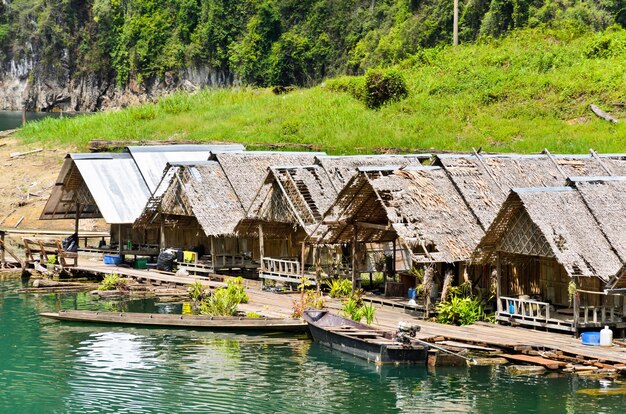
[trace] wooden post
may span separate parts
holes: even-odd
[[[210,247],[211,261],[211,265],[213,269],[213,272],[215,272],[216,262],[215,243],[215,238],[214,236],[210,236]]]
[[[5,245],[5,233],[4,231],[0,231],[0,268],[2,268],[6,267],[5,252],[4,243]]]
[[[356,223],[353,225],[353,229],[352,252],[352,291],[354,292],[357,287],[357,264],[356,257],[357,247],[358,229]]]
[[[264,240],[262,224],[260,223],[258,226],[259,245],[260,265],[260,271],[262,272],[264,269],[264,265],[263,261],[264,257]]]
[[[304,275],[304,269],[306,257],[306,245],[303,240],[303,242],[301,244],[301,259],[300,272],[300,276],[303,277]]]
[[[454,0],[453,22],[453,46],[458,46],[458,35],[459,15],[459,2],[458,0]]]
[[[162,215],[160,215],[160,219],[159,240],[159,244],[160,250],[162,250],[166,248],[165,227],[164,219]]]
[[[392,243],[392,248],[393,254],[392,252],[391,270],[390,268],[391,273],[395,279],[396,271],[396,239],[395,237]]]
[[[27,121],[26,118],[26,107],[24,106],[22,110],[22,126],[25,126]]]
[[[497,313],[502,312],[501,301],[500,303],[501,289],[501,261],[500,254],[501,253],[497,252],[496,263],[496,295]]]
[[[576,332],[578,332],[579,318],[579,304],[578,293],[576,292],[573,297],[573,313],[574,327]]]
[[[121,231],[122,225],[120,224],[118,224],[118,249],[120,257],[123,258],[123,248],[122,235]]]

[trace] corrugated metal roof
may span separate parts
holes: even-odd
[[[129,146],[124,150],[130,153],[138,167],[151,193],[156,190],[163,176],[167,163],[182,162],[204,161],[208,160],[212,152],[234,152],[246,150],[244,146],[240,144],[210,144],[208,145],[174,145],[152,146]]]
[[[76,157],[72,157],[100,212],[107,223],[118,224],[133,223],[142,211],[149,197],[150,193],[140,172],[131,156],[95,159]]]

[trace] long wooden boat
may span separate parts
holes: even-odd
[[[309,329],[313,340],[323,345],[379,364],[396,363],[417,363],[422,364],[427,361],[427,346],[413,342],[402,341],[390,334],[376,329],[370,326],[332,314],[327,311],[308,310],[304,312],[303,318],[309,325]]]
[[[308,328],[306,322],[299,319],[276,318],[222,317],[214,317],[203,315],[190,315],[120,312],[109,312],[78,310],[64,310],[53,313],[40,313],[40,316],[64,321],[87,322],[95,323],[161,327],[170,328],[179,328],[222,330],[242,330],[284,332],[305,332]]]

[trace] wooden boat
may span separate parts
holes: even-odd
[[[40,316],[66,321],[143,326],[150,326],[170,328],[181,328],[237,331],[242,330],[284,332],[305,332],[307,328],[307,323],[299,319],[233,317],[214,317],[202,315],[159,314],[149,313],[115,312],[109,312],[78,310],[63,310],[55,313],[40,313]]]
[[[309,329],[313,340],[323,345],[379,364],[394,363],[425,363],[427,359],[427,346],[409,341],[400,341],[391,334],[376,329],[370,326],[335,315],[326,311],[306,310],[303,317],[309,325]]]

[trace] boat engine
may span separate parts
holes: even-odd
[[[421,329],[419,325],[412,323],[404,321],[399,321],[397,329],[396,334],[394,339],[399,342],[406,343],[411,343],[411,338],[415,338],[416,334]]]

